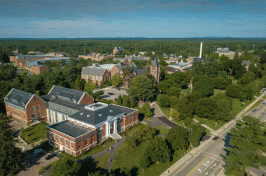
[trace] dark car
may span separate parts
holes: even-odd
[[[57,155],[55,154],[51,154],[47,156],[46,155],[45,159],[48,160],[54,157],[55,156]]]
[[[109,92],[108,95],[114,95],[114,93]]]

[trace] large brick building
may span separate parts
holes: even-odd
[[[32,73],[36,74],[40,74],[42,72],[46,70],[48,70],[48,66],[44,65],[34,65],[30,67],[32,68],[31,69]]]
[[[37,95],[29,93],[12,88],[10,92],[7,95],[4,100],[6,109],[7,115],[12,117],[18,120],[23,121],[27,123],[34,123],[38,120],[45,121],[47,120],[46,109],[46,102],[41,98]]]
[[[10,62],[12,62],[16,65],[14,66],[21,67],[27,67],[27,62],[30,61],[34,61],[41,60],[47,58],[51,58],[54,56],[50,55],[19,55],[15,56],[10,56]]]
[[[80,155],[81,151],[86,151],[92,148],[98,144],[102,140],[109,137],[116,138],[116,139],[120,137],[117,133],[133,126],[138,123],[138,110],[134,109],[111,104],[110,105],[103,103],[98,102],[94,104],[86,106],[78,112],[75,113],[69,116],[66,120],[47,126],[47,133],[49,140],[50,144],[56,147],[61,150],[66,152],[74,156]]]

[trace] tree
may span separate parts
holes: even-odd
[[[170,96],[174,96],[179,97],[181,92],[181,88],[175,87],[174,88],[173,86],[169,88],[166,92],[166,93],[170,98]]]
[[[99,98],[100,96],[104,94],[104,92],[102,91],[98,91],[92,94],[92,95],[95,100]]]
[[[134,97],[130,97],[130,107],[133,108],[136,106],[135,99],[134,101]]]
[[[120,94],[117,99],[116,105],[117,104],[118,105],[122,105],[122,98]]]
[[[243,74],[242,78],[239,79],[239,83],[245,85],[246,85],[250,82],[255,81],[256,77],[256,75],[252,72],[247,72]]]
[[[189,137],[188,139],[190,143],[191,143],[193,147],[196,147],[199,143],[199,142],[206,133],[206,132],[205,128],[200,125],[199,123],[195,124],[196,123],[192,122],[192,126],[190,128],[191,131],[189,133]],[[189,126],[188,124],[187,126]]]
[[[197,91],[201,93],[203,97],[208,97],[212,95],[213,95],[214,91],[214,89],[213,80],[210,78],[205,76],[203,77],[202,77],[196,82],[194,86],[193,91]]]
[[[120,76],[117,74],[115,74],[112,78],[111,82],[114,87],[118,87],[122,82]]]
[[[0,56],[0,62],[5,63],[9,63],[10,62],[9,57],[6,53],[2,53],[1,51]]]
[[[149,167],[150,165],[150,161],[151,163],[150,158],[151,157],[149,157],[147,152],[145,152],[140,158],[139,163],[141,168],[142,167],[143,168],[143,172],[145,172],[145,169]]]
[[[227,148],[229,152],[225,157],[226,165],[225,169],[227,175],[236,175],[240,173],[244,174],[248,166],[249,167],[253,167],[258,168],[262,165],[266,165],[266,157],[262,155],[262,151],[265,151],[266,147],[266,137],[264,133],[265,128],[265,124],[260,123],[260,120],[254,118],[250,116],[246,116],[241,119],[237,121],[236,127],[231,130],[230,135],[230,139],[229,144],[231,145]]]
[[[165,60],[161,59],[160,60],[159,62],[160,66],[168,66],[168,64]]]
[[[84,92],[86,92],[91,95],[92,95],[94,88],[95,90],[96,84],[94,83],[92,83],[89,79],[87,83],[85,83]]]
[[[130,89],[128,92],[129,95],[134,97],[135,98],[139,99],[137,100],[141,100],[145,101],[150,100],[150,101],[154,99],[156,91],[155,83],[153,79],[149,78],[148,77],[144,75],[139,75],[141,76],[138,76],[132,80],[132,84]]]
[[[197,105],[196,108],[195,113],[196,113],[198,117],[203,118],[215,119],[215,114],[217,106],[216,105],[214,100],[210,98],[205,97],[199,100]]]
[[[0,175],[16,175],[23,163],[23,156],[21,151],[19,148],[15,147],[14,142],[13,132],[10,125],[8,124],[11,122],[9,118],[5,115],[4,114],[0,114],[0,148],[1,146],[0,155]]]
[[[125,106],[126,106],[127,100],[128,99],[127,95],[123,95],[122,98],[122,103],[123,101],[122,105]]]
[[[185,150],[187,149],[189,145],[188,138],[188,133],[186,129],[180,126],[175,126],[175,127],[169,130],[167,135],[166,138],[167,142],[170,144],[172,149],[175,150]]]
[[[243,92],[243,88],[239,85],[231,85],[226,88],[226,93],[225,93],[228,97],[241,99],[243,97],[243,93],[241,92]]]
[[[220,99],[222,100],[217,100],[216,103],[215,116],[215,120],[228,121],[232,119],[233,118],[233,114],[231,110],[232,105],[231,104],[227,99]]]
[[[169,114],[170,116],[171,117],[176,120],[181,120],[179,118],[180,114],[179,114],[178,110],[174,109],[171,109]]]
[[[151,110],[150,105],[147,103],[145,103],[139,111],[140,113],[144,114],[144,117],[147,118],[152,116],[153,114]]]
[[[78,173],[81,167],[81,165],[73,160],[75,159],[70,156],[66,155],[59,161],[61,162],[56,162],[56,164],[52,166],[51,171],[51,175],[54,176],[62,175],[69,176],[76,176],[80,175]]]
[[[83,79],[82,81],[80,77],[78,77],[75,82],[73,88],[73,89],[83,91],[84,89],[84,87],[85,83]]]
[[[160,105],[162,107],[169,107],[171,102],[170,101],[169,96],[165,94],[161,94],[163,95],[159,95],[158,98],[158,105]]]

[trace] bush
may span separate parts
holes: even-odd
[[[169,107],[171,102],[170,103],[170,99],[168,95],[164,94],[160,95],[158,97],[158,102],[159,106],[164,107]]]

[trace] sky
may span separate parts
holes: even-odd
[[[212,36],[219,37],[266,37],[266,0],[146,0],[50,0],[0,0],[0,38],[99,38],[134,37],[157,38],[177,38],[208,37]]]

